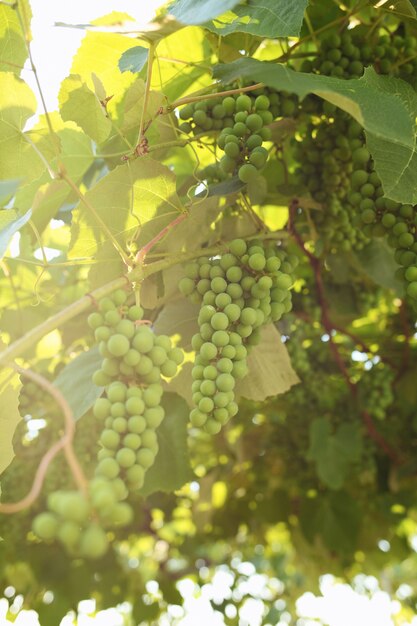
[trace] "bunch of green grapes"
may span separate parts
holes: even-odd
[[[417,38],[413,36],[407,36],[397,33],[385,34],[379,38],[373,51],[374,57],[374,66],[377,71],[382,74],[387,74],[399,77],[406,80],[413,81],[417,75]]]
[[[93,559],[101,557],[107,552],[109,545],[109,539],[106,532],[107,527],[111,529],[128,525],[133,520],[133,511],[130,505],[123,501],[127,496],[127,491],[122,479],[109,480],[98,477],[90,481],[88,485],[88,493],[74,490],[60,490],[52,492],[48,495],[47,502],[48,510],[37,515],[33,520],[32,529],[35,535],[42,541],[59,541],[66,549],[70,555]]]
[[[249,347],[259,342],[261,326],[271,321],[275,322],[291,309],[291,287],[293,282],[292,273],[298,259],[288,255],[274,243],[253,240],[248,243],[241,239],[236,239],[229,244],[227,252],[216,258],[203,257],[188,265],[185,270],[186,275],[180,282],[180,290],[193,301],[202,304],[198,318],[199,332],[192,338],[192,347],[197,352],[192,374],[193,382],[192,386],[193,400],[196,406],[191,412],[190,418],[193,425],[214,434],[238,411],[234,392],[236,381],[245,377],[248,372],[247,360]]]
[[[268,127],[275,118],[297,116],[300,110],[299,100],[297,96],[283,91],[279,92],[271,88],[266,87],[242,94],[235,94],[188,104],[181,109],[179,115],[184,122],[178,128],[188,134],[192,133],[196,135],[212,131],[220,131],[216,144],[225,154],[220,160],[203,168],[199,173],[199,177],[209,183],[221,182],[232,175],[238,175],[241,180],[246,183],[255,178],[264,166],[269,154],[262,143],[271,139],[271,132]]]
[[[233,127],[234,123],[232,114],[234,110],[230,108],[229,101],[225,102],[225,99],[220,96],[217,98],[208,98],[205,100],[187,104],[179,111],[179,118],[184,121],[179,125],[179,130],[187,134],[192,134],[197,135],[206,133],[210,131],[218,131],[228,127]],[[235,101],[232,96],[231,100]]]
[[[387,411],[394,401],[393,387],[394,379],[394,373],[390,367],[380,362],[367,371],[363,372],[358,384],[359,396],[362,408],[366,409],[371,416],[379,420],[385,420]]]
[[[319,211],[314,216],[314,221],[326,245],[330,245],[331,249],[341,250],[346,252],[352,249],[361,250],[366,244],[370,242],[370,239],[364,231],[362,227],[361,221],[355,209],[346,199],[344,200],[334,197],[329,200],[325,211],[321,212]]]
[[[143,484],[146,470],[153,464],[158,450],[156,431],[165,416],[161,405],[162,389],[162,377],[170,378],[176,375],[178,366],[183,361],[183,354],[181,350],[172,346],[170,338],[164,335],[156,336],[149,325],[141,323],[144,311],[137,305],[126,307],[127,293],[120,289],[114,293],[112,298],[104,298],[99,304],[99,312],[89,315],[89,324],[93,329],[103,360],[101,368],[93,376],[94,383],[105,387],[105,394],[94,403],[93,412],[96,417],[104,422],[104,429],[100,437],[101,449],[98,454],[97,476],[110,480],[122,475],[129,491],[139,489]]]
[[[318,123],[312,123],[308,124],[304,133],[294,145],[294,156],[300,164],[297,173],[302,183],[306,185],[313,198],[319,202],[324,202],[333,196],[341,199],[345,197],[349,188],[352,169],[352,152],[355,148],[355,139],[356,124],[345,114],[338,110],[334,117],[322,120]]]
[[[217,146],[224,151],[225,155],[220,159],[219,164],[220,169],[227,174],[238,174],[241,181],[246,183],[258,176],[258,171],[263,168],[268,157],[268,153],[261,143],[271,138],[271,130],[266,126],[273,121],[273,115],[270,110],[270,99],[265,95],[258,95],[254,101],[249,95],[243,94],[236,98],[226,97],[223,103],[228,106],[233,117],[234,125],[230,128],[224,128],[217,139]]]
[[[373,50],[364,37],[366,33],[362,28],[356,28],[350,31],[345,30],[343,33],[333,32],[327,35],[320,40],[319,49],[316,58],[312,61],[308,60],[304,61],[301,67],[301,71],[306,72],[312,72],[334,77],[347,79],[352,78],[358,78],[363,75],[364,65],[372,62],[373,54]]]
[[[387,242],[395,251],[395,259],[400,266],[398,276],[405,281],[406,293],[413,302],[417,302],[417,206],[399,203],[385,197],[379,177],[374,168],[373,159],[364,144],[353,152],[353,171],[351,177],[351,191],[348,195],[349,202],[357,209],[363,224],[362,229],[366,237],[388,235]]]
[[[99,304],[99,311],[91,314],[88,321],[99,344],[99,351],[103,358],[102,366],[93,376],[93,383],[105,387],[104,395],[95,401],[92,413],[103,427],[99,439],[100,449],[98,453],[94,479],[90,481],[87,494],[76,491],[57,490],[48,495],[48,511],[37,516],[33,523],[33,531],[42,541],[59,540],[71,554],[89,558],[98,558],[106,552],[109,544],[105,529],[128,525],[132,521],[133,511],[129,504],[124,501],[132,491],[138,490],[143,485],[146,470],[154,463],[158,448],[156,431],[164,417],[164,411],[160,404],[163,391],[162,376],[169,378],[176,375],[178,366],[183,361],[183,354],[181,350],[172,346],[170,338],[166,336],[155,336],[150,327],[142,323],[143,311],[138,305],[127,306],[127,292],[118,289],[111,297],[103,298]]]

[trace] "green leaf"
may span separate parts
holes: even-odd
[[[391,247],[387,243],[385,239],[373,239],[370,243],[361,250],[356,252],[356,257],[358,261],[359,269],[372,279],[375,283],[389,289],[393,289],[401,297],[404,292],[404,285],[394,274],[399,267],[394,258],[394,253]]]
[[[59,160],[73,181],[79,183],[87,170],[95,162],[94,158],[91,139],[73,122],[63,122],[58,112],[49,114],[56,135],[50,136],[46,123],[45,117],[41,116],[37,125],[29,131],[30,140],[44,156],[54,169],[58,169],[58,159],[55,148],[59,148]],[[32,208],[32,220],[37,229],[42,232],[50,221],[57,213],[63,205],[75,199],[75,195],[70,189],[66,182],[62,180],[52,180],[45,166],[28,144],[37,161],[31,167],[30,172],[31,176],[27,184],[22,183],[16,194],[15,204],[22,212]]]
[[[145,65],[147,61],[148,57],[148,49],[141,46],[136,46],[125,51],[121,56],[118,63],[119,68],[122,73],[128,71],[137,73],[141,71]]]
[[[85,35],[73,61],[70,74],[78,74],[92,91],[95,86],[91,75],[92,70],[100,80],[107,94],[114,97],[109,101],[108,106],[112,119],[116,120],[118,116],[117,105],[122,97],[125,90],[134,80],[134,75],[127,72],[122,74],[118,66],[118,62],[122,53],[132,47],[132,39],[119,34],[114,33],[90,32]]]
[[[0,72],[0,134],[1,138],[0,149],[0,179],[23,178],[27,176],[34,158],[38,161],[38,157],[33,154],[33,150],[24,137],[22,130],[28,119],[36,112],[37,104],[34,94],[26,84],[12,73]]]
[[[304,14],[307,4],[307,0],[272,0],[249,0],[243,4],[240,3],[235,7],[204,26],[217,34],[224,36],[236,32],[243,32],[262,37],[275,38],[282,37],[299,36]]]
[[[187,482],[193,479],[193,474],[188,456],[187,429],[189,410],[185,401],[174,393],[166,393],[162,402],[166,415],[157,432],[158,436],[159,450],[154,464],[147,472],[144,485],[141,491],[142,495],[147,496],[157,491],[172,492],[181,487]]]
[[[0,181],[0,205],[5,206],[3,205],[7,204],[16,192],[20,184],[20,179],[13,179],[7,180]]]
[[[19,74],[23,67],[28,56],[28,52],[17,11],[18,7],[7,6],[7,3],[0,3],[0,71],[13,72]]]
[[[326,485],[332,489],[337,490],[343,486],[345,479],[348,474],[351,463],[359,461],[362,451],[362,438],[360,430],[356,424],[342,424],[335,434],[331,434],[331,426],[329,420],[323,417],[314,419],[311,423],[310,428],[310,447],[308,453],[308,458],[315,461],[317,466],[317,473],[319,477]]]
[[[356,501],[347,493],[341,492],[326,494],[313,499],[304,499],[301,505],[300,521],[303,532],[307,539],[312,543],[318,535],[326,547],[338,554],[351,553],[356,549],[356,542],[360,526],[361,512]]]
[[[97,398],[101,396],[104,389],[93,384],[92,379],[92,375],[101,367],[102,358],[98,351],[98,347],[94,347],[88,351],[82,353],[65,366],[53,383],[61,391],[71,408],[75,419],[82,417],[92,406]]]
[[[94,92],[84,83],[79,75],[71,75],[62,82],[59,94],[59,103],[61,116],[64,121],[74,121],[90,137],[98,143],[105,141],[109,136],[112,126],[110,119],[106,115],[105,111]]]
[[[246,185],[236,176],[216,184],[208,185],[208,191],[204,190],[197,194],[197,197],[223,196],[241,191]]]
[[[377,75],[373,69],[367,69],[363,77],[359,79],[345,80],[318,75],[296,72],[281,64],[259,61],[255,59],[245,58],[226,65],[217,65],[214,70],[214,78],[220,78],[226,85],[236,80],[247,79],[296,94],[302,98],[311,92],[336,105],[354,117],[366,130],[367,143],[375,162],[375,168],[381,179],[385,194],[394,200],[405,203],[417,204],[417,161],[415,135],[415,115],[417,108],[417,96],[411,87],[402,80]]]
[[[123,245],[136,233],[138,247],[148,242],[170,221],[183,209],[176,194],[175,175],[165,166],[149,157],[142,157],[131,163],[119,166],[101,179],[86,195],[86,199],[107,226],[119,243]],[[80,203],[73,213],[73,221],[71,231],[70,257],[94,257],[106,242],[109,261],[119,256],[112,249],[109,238],[86,206]]]
[[[0,211],[0,261],[6,252],[12,238],[14,234],[20,230],[28,221],[31,217],[32,211],[30,210],[20,217],[16,217],[16,212],[12,209]]]
[[[9,368],[3,368],[0,372],[0,474],[5,470],[14,458],[14,451],[12,442],[14,433],[18,423],[21,419],[19,411],[19,394],[21,386],[19,375],[13,370]],[[5,346],[0,342],[0,348]]]
[[[175,17],[180,23],[191,25],[201,24],[218,16],[239,4],[240,0],[177,0],[167,8],[169,13]]]
[[[294,385],[300,382],[298,377],[292,368],[286,346],[282,341],[279,333],[273,324],[269,324],[261,329],[261,342],[250,350],[248,359],[249,375],[236,385],[236,395],[252,400],[261,401],[268,397],[284,393]]]

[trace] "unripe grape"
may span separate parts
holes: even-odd
[[[246,163],[239,168],[238,175],[239,178],[242,182],[247,183],[254,179],[258,174],[257,169],[254,165],[247,163]]]
[[[109,544],[105,531],[97,524],[91,524],[82,534],[80,540],[80,551],[82,556],[93,559],[99,558],[107,552]]]
[[[41,539],[47,541],[54,539],[57,535],[59,524],[58,518],[52,513],[47,512],[43,512],[36,516],[33,521],[32,528],[34,533]]]

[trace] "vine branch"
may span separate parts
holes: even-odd
[[[62,438],[53,444],[44,455],[36,472],[32,486],[29,492],[25,497],[18,501],[13,503],[0,503],[0,513],[11,514],[21,511],[31,506],[40,494],[49,465],[58,453],[63,449],[72,474],[78,487],[82,492],[87,493],[88,483],[72,447],[72,442],[75,431],[75,420],[71,409],[67,401],[59,389],[43,376],[29,369],[26,369],[12,363],[10,367],[23,376],[28,378],[41,387],[49,394],[53,397],[61,409],[63,413],[65,421],[65,432]]]
[[[333,332],[335,328],[330,318],[328,305],[325,293],[323,280],[321,272],[321,261],[307,249],[302,238],[296,228],[294,223],[296,212],[299,207],[298,200],[294,199],[290,205],[289,210],[289,218],[288,229],[293,236],[297,244],[306,256],[309,262],[313,272],[316,285],[318,301],[321,309],[321,319],[323,327],[329,337],[329,347],[333,357],[350,391],[353,398],[357,399],[358,393],[356,384],[351,379],[345,363],[333,338]],[[360,408],[362,419],[368,434],[385,454],[397,465],[401,463],[397,453],[390,445],[376,428],[374,423],[372,417],[366,409]]]

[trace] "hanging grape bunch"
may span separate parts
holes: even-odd
[[[93,376],[93,383],[105,387],[104,395],[96,400],[93,409],[94,416],[104,425],[99,440],[101,447],[97,455],[98,463],[95,470],[95,476],[88,485],[88,494],[77,491],[55,491],[48,495],[48,511],[36,516],[33,525],[34,533],[42,540],[59,540],[71,554],[97,559],[106,552],[109,544],[105,529],[125,526],[133,520],[132,507],[125,501],[131,492],[137,491],[143,485],[146,471],[154,462],[158,449],[156,430],[164,419],[164,410],[160,404],[163,392],[162,377],[170,378],[176,375],[178,366],[183,361],[183,354],[181,350],[172,346],[170,338],[164,335],[156,336],[148,325],[141,323],[143,312],[141,306],[126,306],[127,292],[118,289],[111,297],[101,299],[98,312],[92,313],[88,319],[103,358],[101,367]]]
[[[219,432],[221,428],[238,410],[234,392],[236,381],[244,378],[248,373],[247,357],[251,346],[259,342],[261,327],[270,322],[275,322],[291,309],[291,294],[289,290],[293,283],[292,272],[299,259],[288,255],[273,242],[251,241],[247,243],[240,238],[229,243],[228,251],[217,258],[203,257],[185,267],[185,276],[180,283],[180,290],[193,301],[201,304],[198,320],[199,332],[192,338],[192,346],[196,353],[192,376],[193,401],[196,406],[191,412],[190,418],[193,425],[204,429],[211,434]]]

